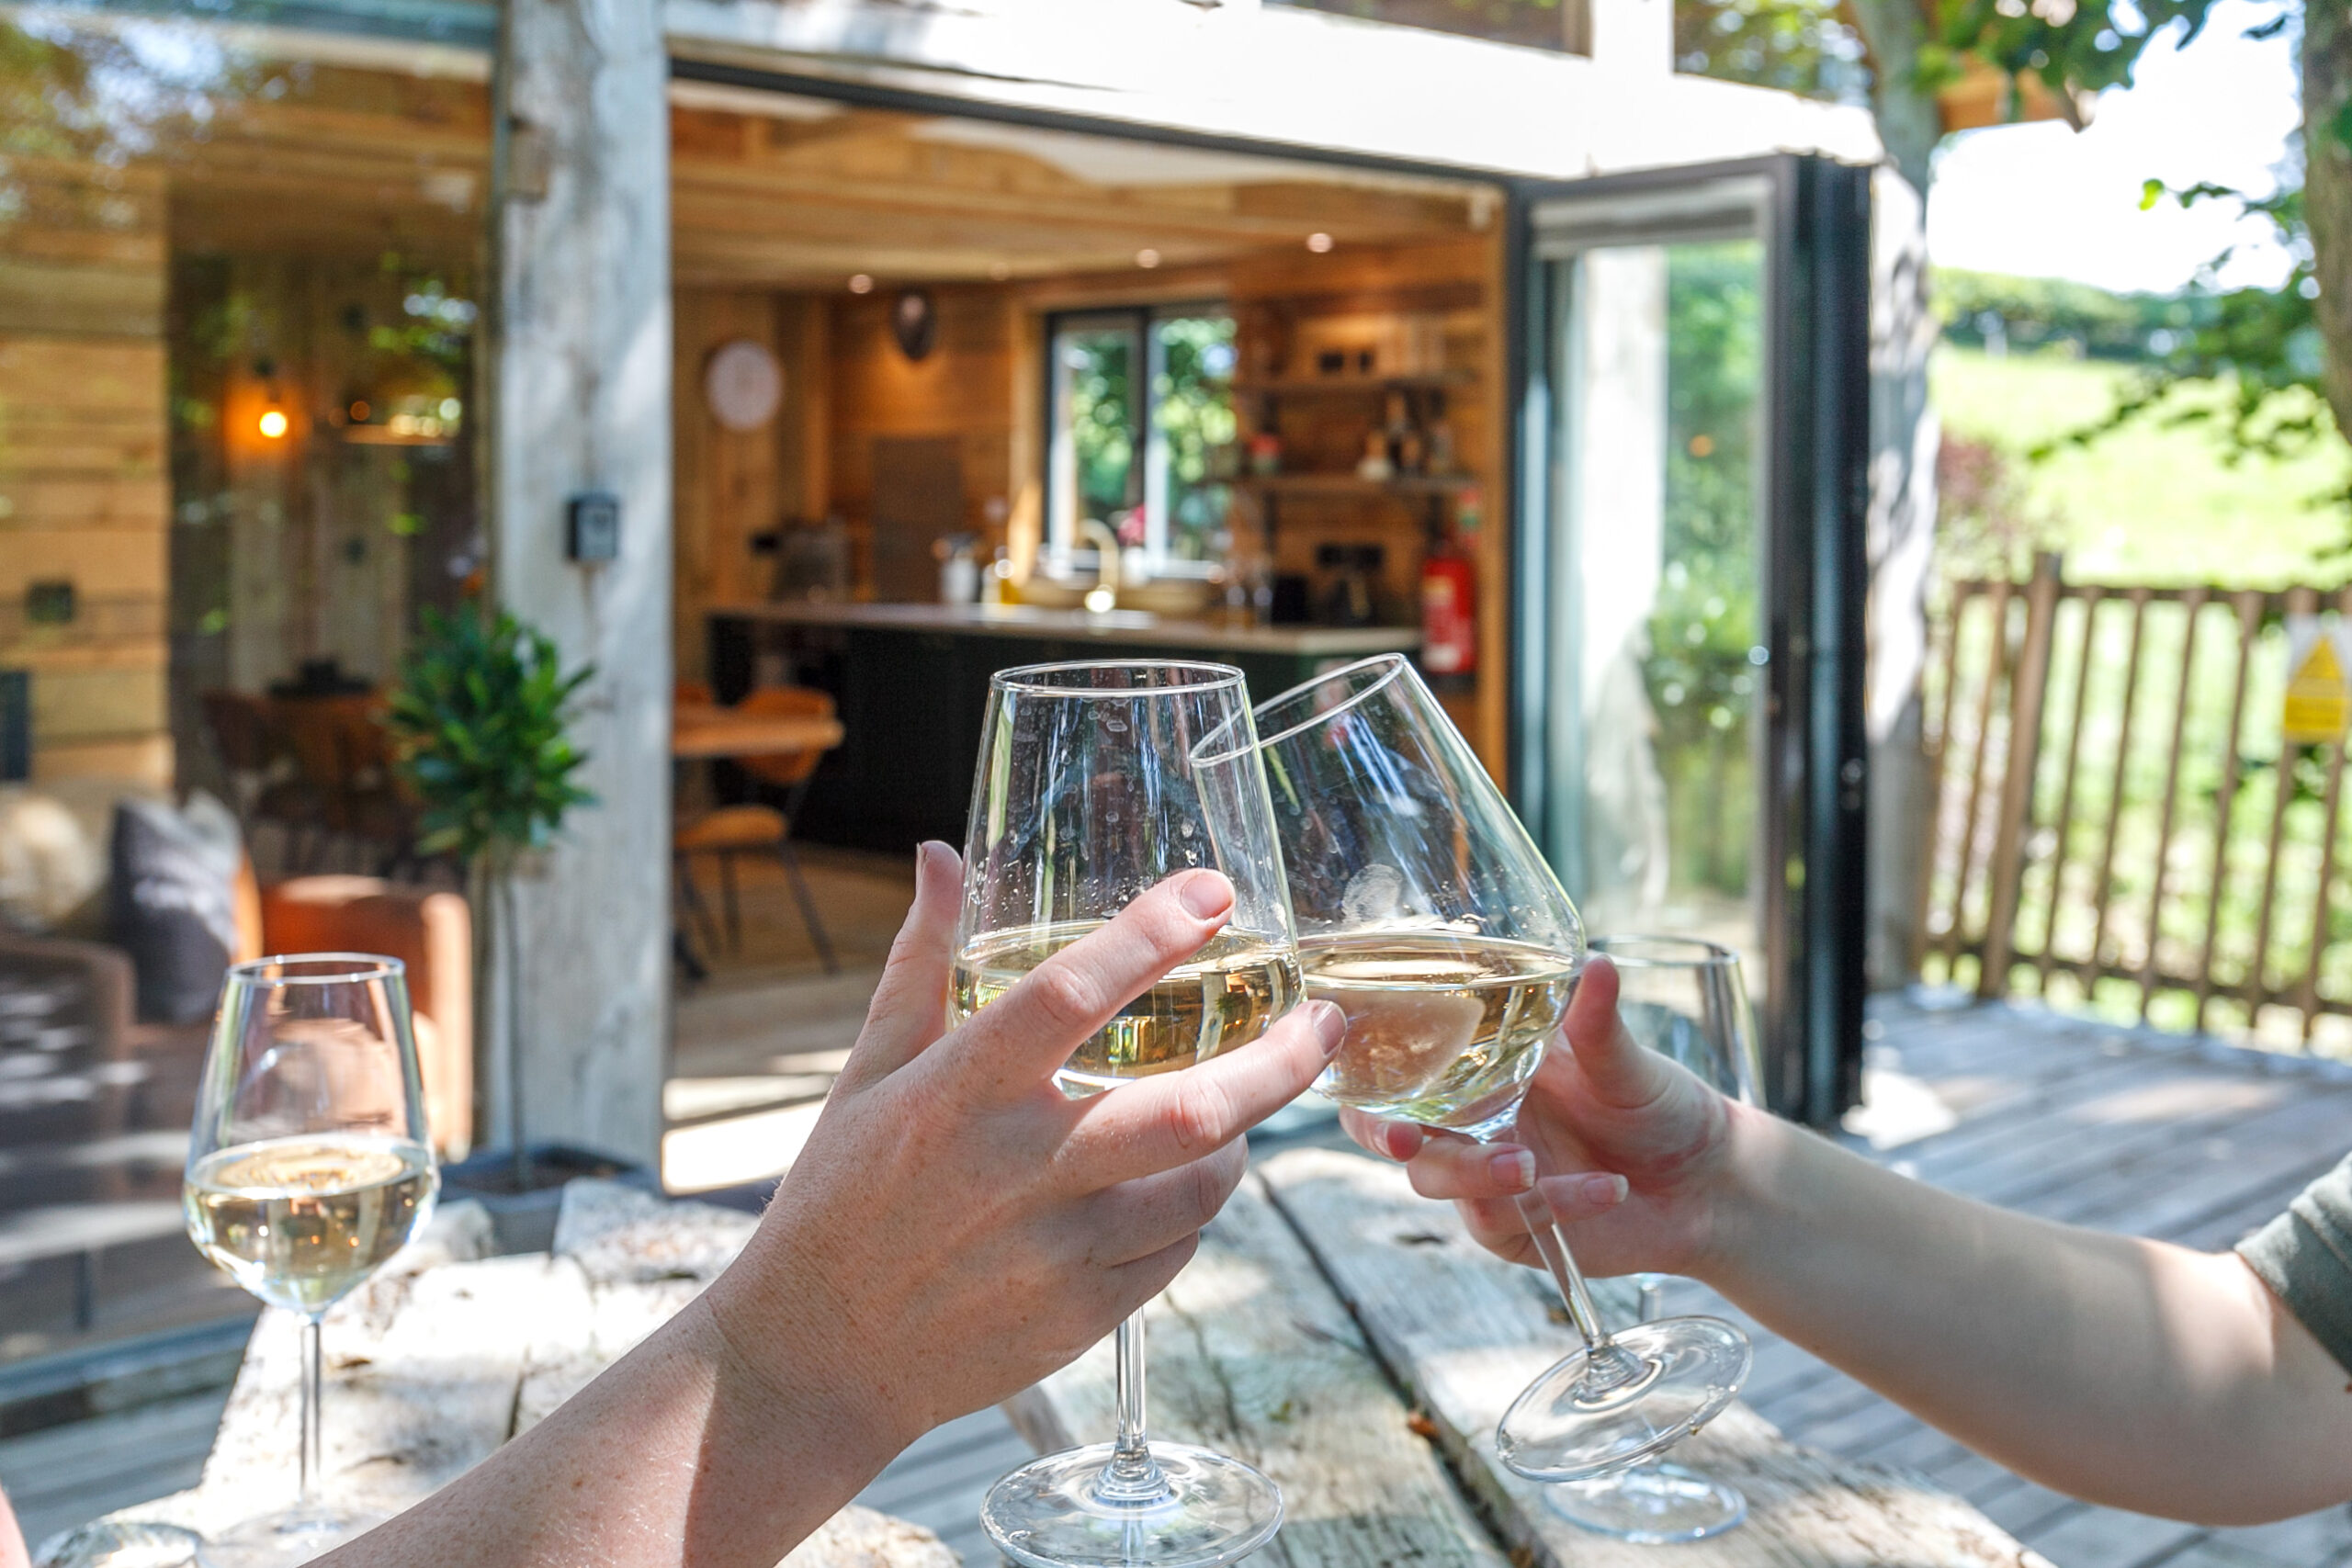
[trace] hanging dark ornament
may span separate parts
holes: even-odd
[[[936,343],[937,323],[933,299],[927,289],[913,288],[901,291],[894,299],[891,314],[892,332],[898,345],[910,361],[921,361],[931,353]]]

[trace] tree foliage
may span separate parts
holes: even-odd
[[[2342,0],[2317,0],[2312,16],[2295,0],[2266,0],[2269,13],[2248,36],[2296,35],[2301,49],[2307,125],[2295,152],[2301,164],[2274,191],[2256,193],[2206,183],[2175,190],[2151,178],[2142,204],[2223,202],[2267,224],[2291,264],[2278,287],[2222,288],[2216,281],[2231,253],[2213,257],[2182,298],[2185,320],[2109,415],[2049,445],[2087,442],[2137,419],[2211,426],[2233,452],[2290,457],[2352,429],[2352,314],[2326,295],[2331,278],[2340,292],[2352,289],[2352,233],[2315,239],[2311,217],[2313,182],[2331,212],[2344,207],[2352,167],[2352,103],[2347,101]],[[1929,85],[1951,78],[1964,55],[1984,59],[2015,76],[2034,75],[2061,98],[2128,84],[2147,47],[2169,31],[2184,45],[2205,29],[2215,0],[1943,0],[1939,38],[1921,56],[1920,75]]]

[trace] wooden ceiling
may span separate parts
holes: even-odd
[[[1483,187],[1385,179],[1261,160],[738,93],[763,113],[697,103],[689,85],[672,111],[673,268],[678,283],[835,288],[859,272],[888,282],[981,280],[1132,268],[1146,251],[1171,268],[1298,248],[1316,231],[1346,247],[1454,239],[1487,226],[1495,202]],[[480,239],[489,140],[487,89],[481,83],[317,66],[276,97],[249,96],[220,106],[201,136],[175,135],[158,160],[167,173],[175,248],[193,252],[469,256]]]

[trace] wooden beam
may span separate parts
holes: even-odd
[[[511,0],[503,7],[494,88],[507,164],[496,182],[492,231],[497,261],[485,348],[492,378],[488,430],[492,582],[499,602],[554,638],[566,668],[592,665],[597,672],[579,701],[571,733],[590,760],[579,781],[596,795],[517,888],[520,943],[507,947],[483,1015],[500,1024],[514,986],[523,1033],[492,1048],[518,1058],[523,1141],[560,1141],[651,1165],[658,1160],[669,981],[672,296],[668,260],[667,62],[656,0],[611,0],[589,12],[561,0]],[[567,558],[567,504],[591,491],[611,494],[619,505],[618,558],[592,565]],[[517,146],[545,153],[546,181],[518,176]],[[514,1099],[500,1089],[490,1125],[512,1137]]]

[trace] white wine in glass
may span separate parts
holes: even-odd
[[[1137,661],[1023,667],[993,677],[967,834],[965,888],[950,998],[956,1016],[969,1018],[1165,877],[1193,867],[1218,870],[1233,884],[1235,901],[1226,928],[1076,1048],[1057,1078],[1073,1098],[1112,1091],[1136,1078],[1174,1072],[1258,1038],[1300,998],[1299,962],[1262,774],[1255,761],[1196,773],[1189,758],[1204,735],[1250,719],[1241,671],[1225,665]],[[1143,1314],[1138,1311],[1115,1334],[1116,1439],[1041,1457],[997,1481],[980,1516],[996,1547],[1023,1568],[1218,1568],[1250,1554],[1274,1537],[1283,1517],[1279,1488],[1250,1465],[1196,1446],[1148,1438]]]
[[[426,1129],[404,968],[398,960],[368,954],[321,953],[264,958],[229,970],[201,1079],[183,1190],[187,1232],[198,1248],[254,1296],[302,1317],[301,1424],[297,1501],[291,1508],[248,1521],[206,1545],[207,1559],[220,1568],[270,1568],[310,1561],[375,1521],[322,1496],[322,1315],[385,1264],[430,1216],[439,1180]]]
[[[1083,1043],[1057,1077],[1066,1093],[1080,1094],[1110,1089],[1122,1081],[1180,1069],[1258,1037],[1297,999],[1299,989],[1299,956],[1288,943],[1249,931],[1227,930],[1123,1009],[1105,1029]],[[1005,992],[1050,956],[1106,922],[1093,919],[1021,929],[978,940],[958,954],[953,969],[953,1003],[959,1016],[969,1016]]]
[[[1272,797],[1308,996],[1335,1001],[1348,1017],[1348,1035],[1317,1086],[1330,1098],[1383,1117],[1410,1120],[1489,1143],[1511,1134],[1529,1082],[1566,1014],[1586,952],[1580,919],[1534,844],[1428,688],[1401,654],[1346,665],[1256,707],[1254,741],[1238,724],[1205,741],[1193,759],[1204,778],[1256,751]],[[1518,1205],[1583,1345],[1524,1390],[1498,1425],[1497,1451],[1508,1467],[1534,1480],[1560,1481],[1606,1474],[1655,1457],[1718,1413],[1735,1395],[1751,1359],[1746,1337],[1720,1318],[1676,1317],[1610,1335],[1548,1210],[1532,1191]]]

